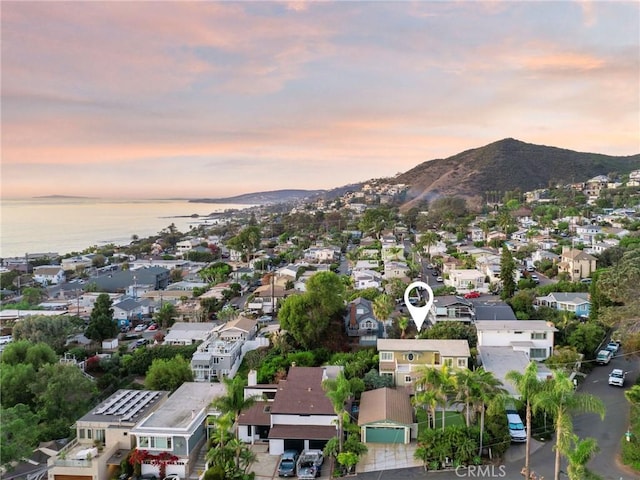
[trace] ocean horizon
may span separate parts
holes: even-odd
[[[65,254],[82,251],[93,246],[102,246],[108,244],[125,245],[130,243],[133,235],[143,238],[154,235],[173,223],[179,231],[186,233],[192,228],[204,222],[209,215],[233,209],[239,210],[249,208],[255,205],[191,202],[187,199],[117,199],[53,195],[32,198],[12,199],[2,199],[0,206],[0,258],[20,257],[26,254],[47,253]]]

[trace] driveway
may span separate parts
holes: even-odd
[[[256,454],[256,460],[251,466],[250,471],[255,473],[255,480],[272,480],[281,478],[277,474],[277,469],[280,457],[279,455],[270,455],[268,452],[268,445],[264,444],[258,444],[251,446],[251,450]],[[324,479],[330,479],[333,466],[330,459],[325,459],[325,462],[322,468],[322,475],[317,478]]]

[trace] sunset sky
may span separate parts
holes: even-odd
[[[446,157],[511,136],[526,142],[615,155],[640,153],[640,4],[636,2],[588,1],[482,2],[477,1],[391,2],[51,2],[1,1],[2,198],[59,194],[116,197],[215,197],[286,188],[330,188],[405,171],[426,160]]]

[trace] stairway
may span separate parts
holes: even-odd
[[[194,466],[187,480],[198,480],[204,473],[206,469],[206,459],[207,450],[204,445],[200,450],[194,464]]]

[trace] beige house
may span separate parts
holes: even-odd
[[[470,352],[467,340],[413,339],[377,339],[377,349],[379,353],[379,372],[381,376],[388,376],[394,379],[394,385],[401,387],[411,387],[419,372],[424,367],[430,367],[441,368],[446,365],[451,368],[468,368],[468,363]]]
[[[358,421],[360,429],[362,443],[384,443],[409,444],[412,438],[416,438],[417,428],[414,419],[414,415],[409,394],[405,389],[380,388],[362,393]]]
[[[76,438],[48,461],[48,480],[99,480],[113,478],[120,473],[120,464],[135,446],[135,440],[131,433],[137,423],[163,405],[168,398],[168,392],[143,390],[118,390],[118,391],[78,420],[76,424]]]
[[[578,249],[573,249],[565,246],[562,251],[560,263],[558,265],[558,269],[559,273],[564,273],[568,274],[571,281],[578,281],[581,279],[589,277],[596,269],[596,258],[593,256]]]

